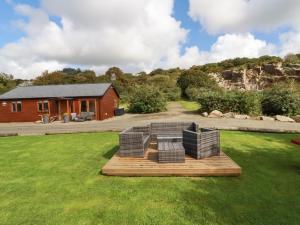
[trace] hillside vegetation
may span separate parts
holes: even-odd
[[[123,72],[120,68],[114,67],[109,68],[104,74],[97,75],[94,71],[68,68],[50,73],[46,71],[41,75],[30,81],[15,80],[12,75],[0,74],[0,94],[13,88],[18,85],[37,85],[60,84],[91,83],[95,83],[112,82],[120,94],[123,103],[134,102],[134,108],[133,104],[129,105],[129,109],[134,112],[155,112],[164,110],[166,101],[175,101],[184,98],[193,101],[197,101],[204,105],[203,109],[209,110],[218,108],[226,111],[231,110],[243,113],[257,114],[261,111],[271,115],[280,112],[287,115],[293,115],[299,113],[298,104],[289,100],[292,98],[298,99],[300,76],[300,54],[290,54],[283,58],[272,56],[264,56],[257,58],[238,58],[226,60],[218,63],[212,63],[199,66],[193,66],[188,69],[173,68],[171,69],[155,69],[149,73],[141,72],[135,74]],[[284,103],[284,109],[278,110],[278,104],[279,100],[267,98],[262,98],[261,92],[279,86],[293,91],[285,92],[287,103]],[[133,101],[138,96],[141,89],[148,90],[148,96],[157,96],[158,105],[153,101],[151,102],[152,106],[147,105],[147,101],[144,101],[143,105]],[[261,108],[265,106],[270,107],[276,111],[270,112]],[[241,104],[242,106],[236,108],[235,104]],[[261,106],[261,99],[264,99],[264,104]],[[156,109],[161,105],[161,110]],[[150,108],[155,105],[156,108]]]

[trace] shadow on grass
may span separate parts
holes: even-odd
[[[103,154],[102,156],[107,159],[111,159],[114,154],[118,151],[119,147],[117,144],[116,146],[115,146]]]
[[[300,178],[299,174],[300,158],[300,152],[288,142],[289,136],[282,138],[280,134],[274,135],[265,135],[263,134],[258,137],[270,142],[270,145],[258,146],[254,143],[243,141],[242,145],[243,151],[238,147],[224,147],[223,150],[242,167],[243,172],[242,176],[234,178],[198,178],[187,180],[190,184],[190,188],[180,193],[182,203],[185,207],[182,210],[182,215],[192,224],[220,224],[224,225],[241,224],[270,224],[274,225],[281,224],[297,224],[300,220]],[[272,142],[277,142],[273,146]]]

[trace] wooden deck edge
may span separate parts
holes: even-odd
[[[197,177],[237,177],[241,175],[242,174],[242,170],[239,166],[238,168],[224,169],[220,170],[221,169],[207,169],[203,171],[198,171],[194,169],[185,169],[187,170],[181,169],[170,169],[169,171],[165,170],[163,172],[159,169],[154,169],[152,168],[150,172],[149,169],[140,169],[140,171],[139,172],[135,172],[130,169],[123,169],[121,173],[119,169],[112,169],[103,167],[101,171],[101,174],[106,176],[110,176],[137,177],[141,177],[145,176],[154,177],[175,176]]]
[[[241,172],[237,172],[221,173],[195,173],[188,173],[182,174],[184,173],[154,173],[144,172],[143,174],[137,173],[131,173],[127,172],[121,173],[123,172],[101,171],[102,175],[109,176],[131,177],[237,177],[241,176]]]

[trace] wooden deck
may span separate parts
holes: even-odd
[[[149,148],[144,158],[119,157],[117,153],[112,157],[102,169],[102,174],[112,176],[237,176],[241,175],[241,168],[230,158],[226,154],[222,152],[220,156],[215,156],[199,160],[197,160],[191,157],[186,155],[185,163],[158,163],[158,155],[157,151],[152,144],[152,148]]]

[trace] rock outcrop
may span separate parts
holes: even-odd
[[[272,85],[273,83],[290,79],[294,79],[295,80],[300,81],[300,64],[291,64],[287,66],[283,67],[282,63],[280,61],[279,63],[267,64],[260,66],[254,66],[248,69],[238,69],[226,70],[222,72],[218,73],[210,73],[209,75],[215,79],[219,86],[229,90],[261,90]]]

